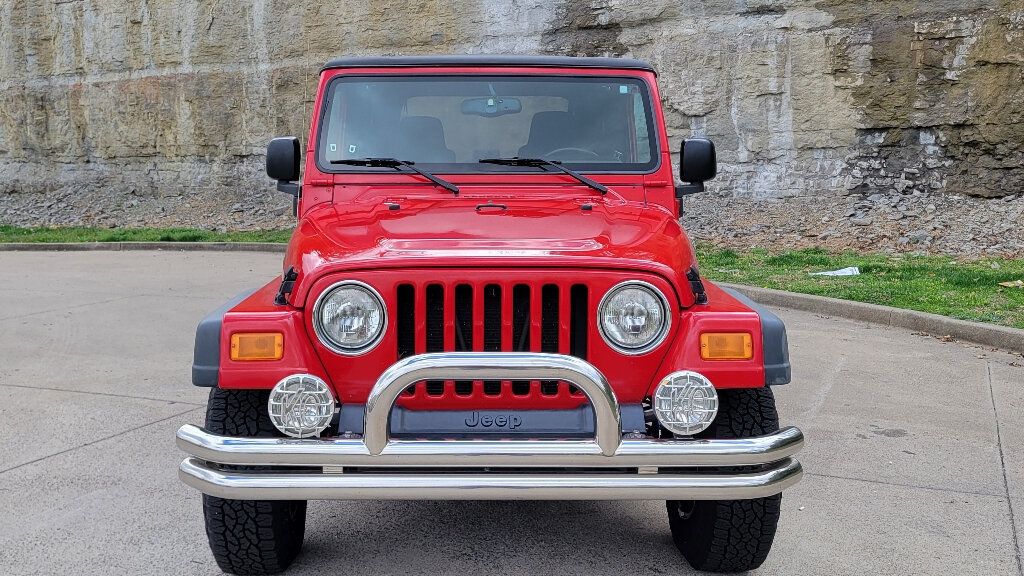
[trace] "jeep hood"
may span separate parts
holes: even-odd
[[[694,263],[693,251],[675,215],[658,206],[594,196],[551,199],[525,199],[463,194],[459,197],[401,198],[376,198],[337,205],[327,203],[308,212],[299,223],[289,245],[284,264],[285,271],[293,266],[298,275],[291,297],[292,304],[301,307],[313,282],[327,274],[364,269],[452,267],[546,267],[624,269],[659,274],[672,284],[683,307],[693,304],[693,296],[684,274]]]

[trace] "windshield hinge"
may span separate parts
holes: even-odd
[[[695,304],[706,304],[708,300],[704,286],[696,267],[690,267],[686,274],[687,280],[688,280],[692,291],[695,297]]]
[[[282,306],[287,304],[286,295],[291,293],[298,275],[294,268],[295,267],[290,267],[287,272],[283,275],[283,279],[275,298],[274,303]]]

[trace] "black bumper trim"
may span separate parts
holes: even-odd
[[[389,424],[391,438],[469,438],[492,436],[506,438],[525,437],[529,438],[542,437],[593,437],[595,432],[594,413],[591,406],[585,405],[575,409],[483,410],[411,410],[397,406],[393,408]],[[364,404],[343,404],[340,411],[339,434],[351,433],[363,434]],[[645,432],[646,427],[642,404],[619,404],[623,433]]]

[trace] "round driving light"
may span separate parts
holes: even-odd
[[[653,404],[656,417],[662,426],[677,435],[692,435],[703,431],[710,426],[718,411],[718,396],[712,383],[705,377],[697,372],[682,371],[670,374],[660,382],[656,389]]]
[[[318,435],[329,426],[334,414],[335,400],[327,384],[320,378],[307,374],[296,374],[287,377],[278,382],[271,391],[268,403],[268,412],[273,425],[283,433],[291,437],[302,438]]]
[[[383,302],[379,294],[369,285],[354,281],[345,281],[332,286],[321,295],[314,306],[314,329],[323,344],[337,353],[349,355],[360,354],[373,348],[383,337],[387,321]]]
[[[598,325],[603,338],[610,346],[626,354],[640,354],[652,349],[662,342],[668,332],[670,317],[668,302],[662,293],[653,286],[645,282],[635,281],[628,281],[615,286],[603,297],[598,307]]]

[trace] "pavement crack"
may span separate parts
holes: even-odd
[[[855,481],[904,488],[910,488],[966,495],[993,497],[1001,498],[1004,494],[957,489],[933,486],[912,484],[873,479],[855,477],[811,472],[804,472],[806,476]]]
[[[992,409],[995,422],[996,441],[1000,459],[1004,493],[1006,498],[1009,515],[1012,540],[1016,559],[1017,569],[1019,576],[1024,576],[1024,562],[1022,562],[1022,555],[1012,500],[1009,491],[1009,485],[1005,461],[1005,455],[1001,437],[1001,429],[999,416],[994,397],[994,389],[992,379],[991,363],[986,361],[986,371]]]
[[[200,407],[206,406],[204,404],[184,401],[150,397],[139,396],[93,391],[87,391],[67,389],[53,387],[33,386],[14,384],[9,384],[3,383],[0,387],[19,388],[60,392],[121,398],[142,400],[167,403],[172,404],[179,404]]]
[[[200,407],[195,407],[184,411],[119,432],[63,450],[22,463],[16,465],[6,469],[0,470],[0,475],[9,472],[64,454],[93,445],[161,423],[181,416],[200,409]]]

